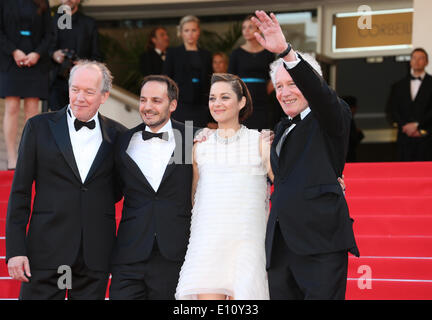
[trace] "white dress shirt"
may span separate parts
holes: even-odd
[[[291,126],[286,129],[279,141],[276,147],[276,151],[279,156],[280,152],[280,151],[284,141],[289,133],[293,130],[296,125],[296,123],[292,123]],[[300,117],[302,121],[307,115],[308,115],[311,110],[308,106],[307,108],[300,113]],[[292,118],[288,116],[289,119],[293,119]]]
[[[175,140],[171,122],[170,120],[156,133],[164,132],[168,132],[168,141],[157,138],[152,138],[145,141],[142,138],[142,132],[140,131],[133,134],[126,152],[138,166],[154,190],[157,191],[163,178],[164,173],[174,151],[175,147]],[[145,130],[151,132],[150,128],[146,126]]]
[[[412,79],[410,82],[411,97],[412,101],[414,101],[424,78],[425,76],[425,72],[422,72],[424,73],[420,75],[420,78],[423,80],[414,79],[416,80]],[[411,75],[414,76],[413,73],[412,69],[411,71]]]
[[[95,120],[95,129],[90,129],[84,126],[80,130],[76,131],[74,125],[75,117],[69,105],[67,115],[68,113],[67,120],[70,138],[74,156],[80,175],[82,182],[84,182],[92,165],[103,139],[98,116],[98,111],[90,121]]]

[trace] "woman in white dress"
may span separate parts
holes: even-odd
[[[193,157],[194,174],[192,196],[193,205],[190,238],[187,253],[181,271],[175,297],[179,299],[269,299],[267,276],[265,266],[265,236],[268,211],[268,197],[267,170],[270,144],[262,139],[258,131],[248,129],[240,124],[252,113],[252,101],[246,85],[239,77],[229,74],[214,74],[212,78],[209,102],[210,112],[218,124],[218,129],[204,141],[194,146]]]

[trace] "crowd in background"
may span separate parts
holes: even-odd
[[[98,33],[95,21],[77,10],[80,0],[62,0],[61,2],[71,7],[73,28],[59,28],[60,13],[51,18],[48,0],[3,0],[0,9],[0,97],[5,99],[5,114],[3,127],[8,157],[8,168],[14,170],[17,158],[16,145],[20,100],[24,99],[25,120],[37,114],[40,100],[47,100],[49,110],[53,111],[61,109],[68,104],[68,72],[77,59],[102,60],[98,42]],[[140,66],[142,75],[157,74],[164,74],[170,77],[178,84],[180,90],[179,106],[173,114],[173,118],[179,121],[193,121],[194,126],[215,128],[217,126],[207,107],[211,74],[216,73],[231,73],[239,76],[246,84],[251,94],[253,103],[253,115],[243,124],[252,129],[273,129],[282,115],[274,96],[274,90],[269,75],[269,66],[276,56],[263,48],[256,40],[254,34],[258,30],[251,20],[251,16],[247,16],[242,23],[243,44],[231,52],[229,56],[223,52],[212,53],[198,45],[201,31],[199,18],[193,16],[186,16],[181,19],[176,33],[183,43],[177,47],[169,47],[170,41],[166,27],[155,27],[148,36],[147,51],[142,54]],[[432,91],[429,76],[423,71],[428,61],[425,50],[415,52],[414,57],[420,56],[423,60],[412,68],[412,73],[418,74],[420,78],[406,80],[406,87],[411,86],[407,81],[415,81],[414,87],[420,92],[418,100],[415,96],[396,98],[402,89],[393,89],[399,92],[392,91],[389,107],[392,120],[399,125],[398,143],[400,147],[399,160],[417,161],[422,160],[431,160],[431,152],[426,150],[431,146],[430,126],[432,115]],[[355,149],[364,136],[353,123],[351,132],[349,161],[355,161]],[[348,97],[347,102],[356,108],[355,97]],[[405,151],[411,148],[417,149],[413,151]],[[396,105],[402,101],[405,105]]]

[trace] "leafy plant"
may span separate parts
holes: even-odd
[[[142,77],[141,71],[140,60],[141,54],[146,50],[147,39],[143,34],[132,30],[129,30],[124,33],[124,41],[121,42],[106,34],[101,34],[99,39],[101,51],[104,53],[104,59],[115,76],[114,83],[136,94],[139,90]]]
[[[230,27],[225,33],[220,34],[212,31],[202,30],[199,42],[200,46],[214,53],[217,52],[223,52],[229,55],[233,49],[236,43],[242,34],[242,22],[234,22]]]

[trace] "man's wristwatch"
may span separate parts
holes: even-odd
[[[284,58],[287,55],[289,54],[292,49],[292,48],[290,44],[291,43],[287,43],[288,46],[286,50],[285,50],[276,57],[280,58]]]

